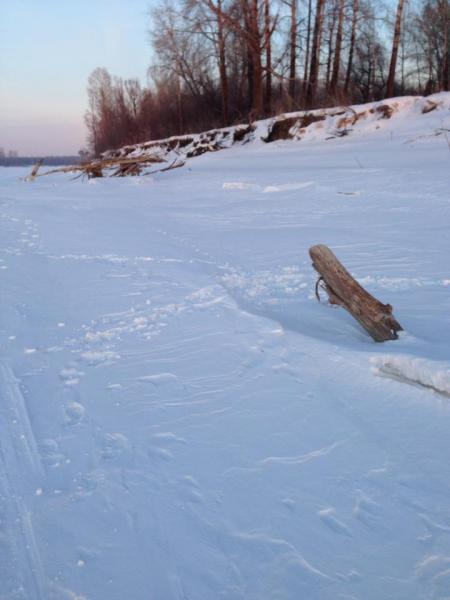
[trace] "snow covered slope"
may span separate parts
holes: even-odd
[[[442,600],[450,598],[450,409],[448,398],[450,359],[450,154],[445,135],[450,126],[450,95],[441,94],[441,106],[424,115],[414,99],[397,99],[399,110],[389,119],[367,119],[353,135],[332,138],[321,128],[298,141],[255,142],[195,158],[183,168],[153,176],[73,181],[66,175],[47,176],[27,184],[17,178],[25,171],[11,168],[0,170],[0,599],[177,600]],[[316,302],[308,249],[314,243],[326,243],[369,291],[392,306],[405,331],[398,341],[376,345],[343,310]]]
[[[394,129],[398,129],[404,121],[409,129],[414,121],[420,132],[424,130],[431,135],[444,135],[446,131],[442,126],[442,118],[448,111],[450,102],[448,94],[440,93],[424,97],[405,97],[347,107],[337,107],[281,114],[275,118],[193,134],[175,136],[164,139],[135,144],[108,151],[103,154],[103,158],[133,158],[146,156],[171,163],[179,163],[181,159],[190,159],[208,152],[214,152],[240,145],[291,139],[305,142],[322,140],[327,141],[351,135],[364,136],[378,130],[392,131],[392,125],[385,122],[393,118],[396,122]],[[422,121],[419,117],[435,111],[441,116],[441,126],[430,133],[430,119]],[[431,121],[435,124],[440,122],[435,113]]]

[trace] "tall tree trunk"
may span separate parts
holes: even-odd
[[[401,31],[401,24],[404,4],[404,0],[398,0],[397,10],[394,34],[389,73],[387,81],[386,90],[386,96],[389,97],[393,96],[394,91],[395,75],[397,60],[399,43],[400,39]]]
[[[323,18],[323,12],[325,0],[317,0],[316,7],[316,11],[314,28],[311,52],[311,62],[309,79],[307,87],[306,104],[308,108],[312,108],[315,98],[317,90],[320,59],[320,52]]]
[[[401,95],[404,95],[405,91],[405,65],[406,61],[405,54],[405,48],[404,39],[401,38],[400,43],[401,55],[400,59],[401,71]]]
[[[311,32],[312,10],[312,0],[308,0],[308,9],[307,30],[306,47],[304,67],[304,71],[302,87],[302,96],[305,97],[307,88],[308,78],[308,74],[310,55]]]
[[[356,28],[358,16],[359,6],[359,0],[353,0],[353,11],[352,18],[351,35],[349,51],[347,67],[344,88],[344,93],[348,94],[350,82],[353,63],[353,59],[356,39]]]
[[[328,50],[326,73],[325,82],[326,80],[326,89],[328,93],[330,88],[331,70],[333,52],[334,30],[336,22],[336,14],[334,10],[329,26]]]
[[[270,0],[264,0],[264,22],[265,26],[264,37],[266,61],[265,88],[265,114],[270,115],[272,108],[272,71],[271,48],[271,29],[270,6]]]
[[[181,93],[181,84],[180,77],[177,73],[176,78],[176,84],[177,106],[177,112],[178,130],[178,134],[181,135],[186,132],[183,131],[184,127],[183,118],[182,104]]]
[[[222,117],[223,125],[225,126],[229,124],[229,101],[228,82],[226,66],[225,47],[225,42],[222,7],[222,0],[217,0],[217,17],[218,39],[219,63],[219,69],[221,90],[222,102]]]
[[[335,50],[334,57],[333,70],[331,80],[330,89],[329,91],[331,95],[335,95],[337,90],[338,83],[341,58],[341,53],[343,33],[344,13],[344,0],[340,0],[339,5],[338,26],[336,36]]]
[[[250,21],[251,25],[250,37],[251,41],[251,49],[253,69],[253,102],[252,109],[254,118],[261,118],[263,111],[263,82],[262,84],[263,71],[261,57],[262,44],[261,43],[261,36],[259,30],[258,12],[259,6],[259,0],[252,0],[251,5],[251,17]]]
[[[247,79],[247,87],[248,109],[250,113],[253,109],[254,101],[253,97],[254,91],[254,75],[253,58],[251,32],[251,12],[249,4],[249,0],[242,0],[241,4],[244,22],[244,28],[241,32],[245,46],[246,57],[245,68]]]
[[[290,99],[291,107],[295,105],[296,101],[296,69],[297,47],[297,0],[291,0],[290,6],[291,10],[290,39],[290,53],[289,76],[289,89],[288,91]]]
[[[449,0],[441,0],[441,8],[443,23],[443,55],[442,78],[442,90],[449,91],[449,37],[450,19]]]
[[[247,73],[248,85],[249,107],[251,114],[251,118],[257,119],[263,115],[263,70],[261,58],[262,47],[261,36],[259,29],[259,0],[242,0],[241,4],[244,18],[244,38],[246,46],[247,56]]]
[[[250,45],[249,40],[247,43],[247,47],[246,51],[247,55],[247,74],[248,96],[248,107],[250,113],[253,110],[254,102],[254,75],[253,60],[253,56]]]

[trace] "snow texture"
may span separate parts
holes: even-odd
[[[448,403],[450,368],[450,156],[445,135],[450,126],[450,93],[432,96],[437,108],[423,115],[426,99],[402,98],[380,103],[396,106],[389,119],[374,104],[353,109],[364,114],[345,137],[333,135],[339,119],[354,114],[348,110],[292,132],[295,139],[263,143],[271,121],[259,123],[250,141],[190,159],[184,168],[142,177],[73,181],[70,175],[50,175],[25,184],[26,169],[0,169],[0,598],[20,600],[213,600],[447,600],[450,596],[450,407]],[[404,330],[399,340],[377,345],[343,309],[316,302],[308,248],[317,243],[327,243],[353,275],[381,301],[390,303]]]

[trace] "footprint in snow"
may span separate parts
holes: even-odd
[[[83,420],[85,412],[84,406],[77,402],[69,402],[65,407],[66,420],[66,424],[72,426],[79,424]]]
[[[321,519],[324,524],[330,529],[336,533],[347,536],[348,537],[352,537],[352,534],[348,527],[336,516],[336,511],[332,508],[326,508],[318,512],[318,515]]]
[[[358,490],[353,510],[353,516],[358,519],[366,525],[370,527],[378,520],[380,519],[380,513],[381,509],[380,505],[360,490]]]
[[[80,358],[85,361],[89,364],[94,366],[102,364],[110,363],[115,360],[119,359],[120,357],[117,353],[109,350],[101,351],[95,351],[91,350],[91,351],[82,352],[80,355]]]
[[[39,445],[39,452],[41,457],[41,461],[48,466],[57,466],[64,462],[65,457],[60,451],[59,445],[57,441],[53,439],[44,439]]]
[[[149,457],[150,458],[161,459],[165,461],[169,461],[174,458],[173,457],[173,453],[165,448],[161,448],[156,446],[150,446],[147,452]]]
[[[60,377],[63,381],[65,386],[69,386],[68,387],[77,385],[80,383],[81,379],[84,375],[84,372],[80,371],[74,367],[69,366],[64,368],[60,371]]]
[[[187,475],[181,478],[181,486],[180,493],[182,500],[198,504],[203,502],[203,496],[200,490],[200,487],[196,480],[191,475]]]
[[[106,433],[102,435],[100,442],[101,454],[102,459],[114,459],[119,457],[129,452],[129,445],[128,440],[126,436],[120,433]]]

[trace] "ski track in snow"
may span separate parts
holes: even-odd
[[[419,118],[394,119],[361,138],[249,145],[197,158],[186,168],[145,179],[96,180],[90,185],[53,175],[26,185],[17,178],[22,169],[0,170],[0,281],[0,599],[132,599],[323,600],[346,599],[444,600],[450,596],[449,370],[450,350],[448,149],[441,138],[427,134],[449,117],[441,110]],[[375,345],[347,313],[314,300],[315,277],[307,253],[309,245],[326,242],[362,284],[384,302],[390,302],[405,330],[397,342]]]

